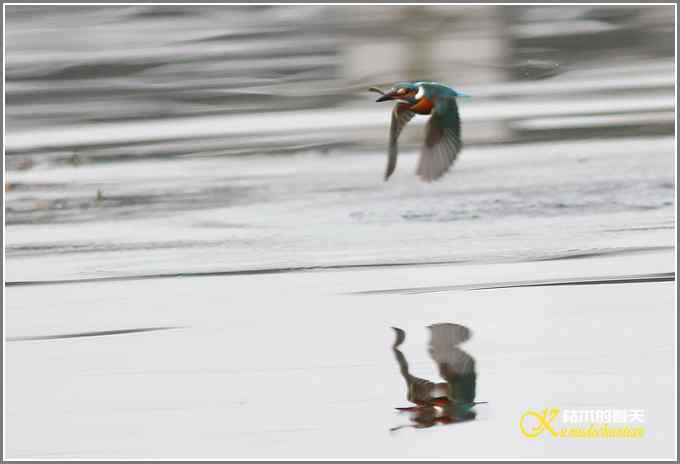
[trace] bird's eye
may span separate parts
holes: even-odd
[[[422,86],[417,88],[419,89],[418,90],[415,96],[416,101],[417,100],[421,99],[424,95],[424,90]]]

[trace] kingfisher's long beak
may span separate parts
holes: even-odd
[[[374,92],[381,94],[381,96],[375,101],[377,102],[381,102],[388,101],[394,99],[394,92],[390,92],[386,93],[379,89],[375,87],[372,87],[368,90]]]

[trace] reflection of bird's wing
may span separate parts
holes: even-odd
[[[388,161],[387,167],[385,175],[385,180],[388,180],[396,166],[398,150],[397,140],[403,128],[413,117],[416,114],[408,109],[408,104],[398,103],[394,108],[392,112],[389,142]]]
[[[405,357],[398,347],[405,340],[405,334],[403,330],[394,327],[397,336],[393,349],[397,361],[399,365],[401,374],[405,381],[407,386],[407,399],[412,402],[418,404],[428,404],[433,398],[438,391],[438,385],[428,380],[416,377],[410,373],[408,364]]]
[[[443,353],[432,351],[432,357],[438,365],[439,372],[441,376],[447,383],[448,396],[449,400],[457,402],[468,403],[474,402],[476,394],[476,378],[475,361],[469,354],[462,350],[457,348],[452,348]]]
[[[437,179],[447,172],[454,162],[462,148],[460,119],[456,102],[454,97],[440,97],[436,99],[435,106],[426,128],[426,138],[420,156],[416,173],[422,180],[429,182]]]
[[[465,326],[459,324],[449,323],[437,323],[428,326],[431,335],[430,344],[433,347],[443,347],[447,348],[456,346],[470,339],[471,335],[471,330]]]
[[[475,362],[473,357],[463,350],[456,348],[451,348],[447,350],[443,350],[431,349],[431,356],[438,366],[441,375],[443,379],[450,383],[458,380],[462,377],[475,373]]]
[[[392,327],[392,328],[395,332],[396,338],[392,348],[396,348],[402,344],[405,339],[405,332],[401,329],[396,327]]]
[[[456,346],[470,337],[470,331],[466,327],[456,324],[436,324],[430,327],[431,332],[430,355],[437,365],[441,376],[448,384],[448,395],[450,400],[468,403],[473,402],[475,397],[476,381],[475,362],[474,358]]]

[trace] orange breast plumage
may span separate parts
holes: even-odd
[[[416,113],[425,115],[430,113],[433,107],[433,102],[426,97],[423,97],[414,105],[409,108],[412,111]]]

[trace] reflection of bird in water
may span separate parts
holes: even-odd
[[[369,89],[381,94],[376,102],[391,101],[397,102],[392,112],[388,156],[388,163],[385,177],[386,181],[395,170],[398,152],[397,140],[403,128],[416,114],[431,115],[426,128],[425,143],[421,151],[416,174],[423,180],[428,182],[439,178],[449,170],[462,148],[460,120],[456,101],[456,97],[465,96],[444,84],[418,81],[397,83],[387,93],[375,88]]]
[[[475,402],[476,374],[474,358],[457,346],[470,338],[471,334],[469,329],[461,325],[448,323],[429,325],[431,333],[429,352],[445,382],[436,383],[412,375],[405,357],[398,347],[405,341],[405,331],[395,327],[396,339],[392,348],[407,386],[407,399],[417,405],[413,407],[397,408],[398,410],[411,413],[411,419],[417,428],[424,428],[439,424],[446,424],[471,420],[476,417],[474,406],[481,403]],[[391,430],[407,427],[401,426]]]

